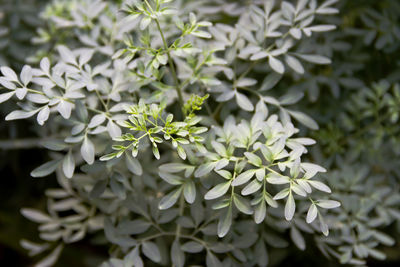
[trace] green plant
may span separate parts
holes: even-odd
[[[373,141],[376,148],[381,149],[386,135],[393,135],[398,117],[399,88],[396,84],[390,94],[388,83],[382,82],[347,99],[339,115],[328,105],[320,108],[341,121],[327,125],[327,119],[300,104],[305,91],[311,101],[323,104],[325,95],[319,96],[319,84],[329,84],[334,97],[340,97],[340,85],[360,85],[360,80],[341,77],[354,74],[329,65],[339,46],[331,43],[332,39],[348,38],[332,32],[336,27],[336,0],[319,3],[314,0],[300,0],[295,3],[269,0],[242,3],[227,1],[176,1],[164,0],[120,1],[78,0],[74,1],[52,1],[42,14],[46,24],[34,42],[43,44],[36,55],[39,63],[32,67],[25,65],[18,76],[10,67],[1,67],[0,83],[5,92],[0,95],[0,102],[16,98],[19,107],[8,114],[5,120],[36,119],[42,146],[50,151],[51,160],[31,172],[32,177],[43,177],[55,172],[60,188],[46,190],[48,213],[29,208],[21,209],[24,216],[39,224],[41,244],[25,240],[20,243],[32,255],[48,253],[40,262],[40,266],[53,265],[66,244],[92,238],[109,249],[109,259],[104,259],[103,266],[140,266],[153,262],[162,265],[185,266],[190,263],[211,266],[267,266],[269,249],[287,247],[286,232],[301,251],[307,246],[303,235],[312,236],[323,253],[339,258],[342,263],[362,264],[369,255],[383,260],[384,254],[375,248],[378,244],[393,245],[393,240],[375,228],[391,225],[398,217],[397,186],[391,189],[384,178],[374,178],[360,189],[368,171],[353,174],[357,167],[346,164],[362,157],[364,143],[361,137],[387,122]],[[369,220],[372,208],[384,200],[387,217],[381,216],[373,223]],[[394,43],[379,41],[375,47],[380,50]],[[342,153],[347,157],[347,147],[351,146],[352,158],[344,161]],[[360,170],[368,170],[368,159],[362,159]],[[308,114],[313,113],[324,127],[321,131],[317,122]],[[361,217],[354,221],[350,211],[359,212]],[[309,146],[314,145],[319,143],[311,154]],[[333,170],[322,176],[326,171],[321,165]],[[371,202],[365,202],[364,197],[371,197]],[[360,151],[354,148],[359,141]],[[56,38],[51,33],[60,31]]]

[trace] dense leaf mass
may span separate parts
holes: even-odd
[[[21,208],[21,214],[38,225],[40,243],[24,239],[19,243],[32,256],[39,255],[37,266],[53,266],[66,250],[80,242],[107,248],[109,255],[97,255],[97,260],[81,259],[80,265],[111,267],[121,266],[263,266],[289,263],[291,254],[319,249],[322,261],[363,266],[369,259],[386,260],[386,247],[394,245],[398,237],[400,209],[398,157],[400,153],[399,119],[400,109],[399,63],[395,57],[400,55],[400,3],[390,0],[374,1],[326,0],[261,0],[241,1],[219,0],[78,0],[70,1],[53,0],[49,1],[29,1],[17,10],[10,0],[0,4],[6,12],[0,11],[0,63],[0,104],[6,121],[24,120],[36,124],[33,128],[41,147],[49,152],[50,160],[32,170],[31,176],[37,178],[55,174],[59,187],[46,189],[47,211],[34,208]],[[24,40],[16,38],[19,31],[31,32]],[[14,49],[18,49],[30,55],[23,58]],[[30,12],[40,9],[40,19]],[[24,48],[30,40],[35,45]]]

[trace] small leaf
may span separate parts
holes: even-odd
[[[312,223],[314,221],[318,214],[318,212],[317,208],[315,204],[311,204],[308,210],[306,220],[307,223]]]
[[[178,240],[175,240],[172,245],[171,249],[171,253],[170,255],[173,266],[179,267],[183,267],[185,263],[185,255],[181,248],[181,247]]]
[[[31,176],[35,178],[39,177],[43,177],[48,175],[54,172],[57,168],[61,160],[57,159],[58,160],[53,160],[42,165],[38,167],[31,172]]]
[[[251,169],[242,173],[233,180],[232,185],[234,186],[238,186],[248,182],[254,175],[257,170],[255,169]]]
[[[179,188],[172,191],[168,194],[162,198],[159,204],[159,209],[162,210],[168,209],[174,205],[177,201],[182,191],[182,187],[179,187]]]
[[[340,207],[340,202],[332,200],[318,200],[318,202],[316,204],[320,207],[326,209],[331,209],[335,208]]]
[[[285,72],[285,68],[282,62],[274,57],[270,56],[269,57],[269,64],[272,69],[276,72],[280,74],[283,74]]]
[[[221,238],[225,236],[228,232],[231,226],[232,222],[232,208],[230,205],[228,208],[223,211],[220,218],[218,222],[218,236]]]
[[[210,190],[208,191],[204,197],[207,200],[215,199],[220,197],[226,193],[230,187],[231,183],[230,181],[227,182],[218,184]]]
[[[292,220],[292,218],[293,218],[296,206],[295,203],[292,193],[289,193],[289,195],[285,205],[285,219],[288,221]]]
[[[252,103],[248,98],[248,97],[243,94],[236,92],[236,101],[239,106],[244,110],[249,111],[253,111],[254,109],[254,107]]]
[[[306,61],[316,64],[322,64],[320,65],[330,64],[331,62],[332,61],[328,58],[323,56],[317,55],[310,55],[298,54],[297,56]]]
[[[25,119],[31,117],[36,114],[39,110],[39,109],[37,110],[29,111],[17,110],[13,111],[6,116],[5,120],[8,121],[12,120]]]
[[[209,267],[218,267],[222,266],[222,264],[219,260],[211,251],[207,251],[206,260],[206,266]]]
[[[186,182],[184,186],[184,195],[186,202],[188,202],[190,204],[194,203],[194,202],[196,198],[196,188],[194,182],[191,180],[190,180]]]
[[[41,109],[37,116],[37,121],[39,125],[44,125],[44,124],[48,119],[50,114],[50,110],[48,106],[46,105],[45,107]]]
[[[16,82],[18,81],[18,77],[16,73],[10,68],[6,66],[1,67],[0,69],[2,73],[8,80],[12,81],[16,81]]]
[[[71,149],[66,156],[64,158],[62,167],[64,174],[67,178],[72,178],[73,174],[74,174],[75,166],[75,161],[72,154],[72,153]]]
[[[143,174],[143,170],[141,165],[138,159],[132,157],[131,155],[127,154],[126,155],[126,160],[125,160],[127,168],[134,174],[138,176],[140,176]]]
[[[0,94],[0,103],[2,103],[10,99],[15,93],[16,92],[8,92],[10,93],[6,93]]]
[[[28,219],[34,222],[39,223],[47,223],[52,221],[52,218],[48,215],[43,213],[43,212],[33,209],[28,208],[25,208],[21,209],[21,214]]]
[[[148,241],[142,243],[142,251],[145,256],[154,262],[158,262],[157,263],[161,261],[161,255],[158,247],[155,243]]]
[[[331,193],[331,189],[326,185],[323,183],[319,181],[309,180],[306,181],[313,187],[323,192],[330,193]]]
[[[249,78],[242,78],[238,80],[236,84],[238,88],[239,87],[249,87],[254,85],[257,84],[257,80]]]
[[[298,121],[309,128],[313,130],[318,130],[319,128],[318,124],[310,117],[304,113],[299,111],[297,111],[287,110],[290,115]]]
[[[20,76],[22,83],[26,86],[32,79],[32,68],[30,66],[26,65],[22,68],[22,70]]]
[[[86,136],[83,141],[81,148],[81,154],[84,160],[90,165],[94,163],[95,153],[95,149],[93,144],[91,140]]]
[[[189,241],[184,244],[183,243],[182,247],[181,247],[183,251],[191,253],[198,253],[202,251],[203,249],[203,245],[197,242],[193,241]]]
[[[295,226],[291,227],[290,236],[292,240],[295,244],[300,250],[304,251],[306,247],[304,239],[300,232]]]

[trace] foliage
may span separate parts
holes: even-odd
[[[0,67],[1,102],[16,100],[5,120],[27,119],[38,124],[35,130],[52,159],[30,172],[34,178],[56,174],[59,187],[46,190],[47,212],[23,207],[21,214],[39,225],[41,243],[24,240],[20,243],[32,256],[42,255],[38,266],[53,266],[65,247],[82,240],[109,248],[109,258],[102,258],[104,266],[141,266],[151,264],[182,266],[189,264],[204,264],[208,266],[267,266],[269,262],[276,265],[278,252],[292,243],[302,251],[312,242],[331,260],[357,265],[364,264],[367,258],[385,259],[384,246],[392,246],[396,240],[387,234],[400,219],[397,160],[400,150],[397,123],[399,119],[400,89],[398,83],[398,64],[387,58],[398,56],[400,7],[392,0],[354,5],[353,1],[317,0],[281,1],[210,1],[132,0],[114,1],[92,0],[61,1],[55,0],[47,4],[41,15],[43,21],[34,40],[38,50],[30,56],[31,65],[24,65],[18,73],[8,66]],[[376,66],[385,66],[384,70],[375,70]]]

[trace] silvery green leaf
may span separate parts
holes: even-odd
[[[178,240],[175,240],[172,245],[170,255],[173,266],[179,267],[183,267],[185,263],[185,255],[181,248],[181,247]]]
[[[66,156],[64,158],[63,162],[62,167],[64,174],[67,178],[72,178],[73,174],[74,174],[75,166],[75,162],[74,158],[72,154],[72,153],[71,149]]]
[[[39,110],[38,108],[37,110],[27,111],[19,110],[13,111],[6,116],[5,120],[8,121],[12,120],[25,119],[31,117],[36,114]]]
[[[225,236],[228,232],[231,226],[232,222],[232,208],[230,205],[228,208],[223,210],[219,220],[218,223],[218,236],[221,238]]]
[[[262,162],[261,158],[254,154],[250,152],[245,152],[244,154],[247,159],[248,159],[249,163],[250,163],[256,166],[260,166],[262,163]]]
[[[110,181],[110,186],[111,190],[115,196],[122,200],[126,199],[126,190],[125,186],[116,179],[117,178],[112,177],[112,178]]]
[[[4,77],[0,77],[0,85],[1,85],[6,88],[12,90],[16,89],[16,85],[15,84]]]
[[[227,101],[231,99],[235,96],[235,91],[231,90],[230,91],[226,91],[220,95],[218,96],[216,100],[219,102],[223,102]]]
[[[305,197],[307,196],[307,194],[305,190],[301,187],[295,183],[292,183],[291,186],[292,191],[298,195]]]
[[[325,222],[322,216],[319,216],[320,229],[322,233],[326,236],[330,235],[329,234],[329,228],[327,224]]]
[[[313,187],[323,192],[330,193],[331,193],[331,189],[328,186],[321,182],[320,181],[308,180],[307,182]]]
[[[74,105],[74,104],[71,103],[67,101],[62,99],[57,106],[57,111],[60,113],[63,118],[68,119],[70,118],[72,109]]]
[[[272,172],[268,174],[266,178],[267,182],[271,184],[286,184],[290,183],[290,178],[287,176],[279,175],[275,173]]]
[[[132,157],[131,155],[127,154],[126,155],[126,160],[125,160],[127,168],[134,174],[138,176],[140,176],[143,174],[143,170],[141,165],[138,159]]]
[[[94,128],[100,125],[106,120],[106,116],[102,113],[103,114],[97,114],[94,116],[93,116],[88,125],[89,128]]]
[[[59,45],[57,48],[58,51],[61,57],[64,62],[69,63],[75,65],[77,65],[76,59],[74,55],[70,49],[63,45]]]
[[[160,210],[164,210],[168,209],[174,205],[177,201],[182,192],[182,187],[180,187],[172,191],[161,199],[159,204],[159,208]]]
[[[133,264],[133,266],[138,267],[143,267],[144,265],[144,264],[139,254],[139,246],[137,246],[129,252],[125,257],[124,260],[124,264],[125,262],[126,266],[131,266],[128,264]]]
[[[261,201],[256,207],[254,211],[254,219],[256,224],[259,224],[263,222],[265,218],[266,214],[266,205],[264,200],[261,200]]]
[[[206,266],[209,267],[220,267],[222,265],[218,258],[210,251],[207,251],[206,258]]]
[[[290,33],[294,38],[299,40],[300,38],[301,40],[302,34],[302,33],[300,29],[296,28],[291,28],[290,31]]]
[[[87,137],[84,137],[80,151],[83,158],[89,165],[93,164],[95,156],[95,149],[94,145],[90,139],[86,136]]]
[[[165,172],[171,173],[175,173],[183,171],[187,169],[187,168],[191,168],[193,167],[185,164],[179,163],[167,163],[169,164],[164,164],[159,167],[160,171]]]
[[[41,253],[47,249],[49,248],[49,244],[39,244],[32,242],[28,240],[22,239],[20,242],[20,246],[27,250],[29,250],[29,256],[35,256]]]
[[[285,58],[286,62],[289,66],[291,68],[295,71],[300,74],[304,74],[304,68],[300,62],[299,60],[294,57],[289,55],[285,55]]]
[[[191,204],[195,201],[196,197],[196,188],[194,182],[191,180],[190,180],[186,182],[184,186],[184,196],[187,203]]]
[[[202,38],[206,38],[208,39],[212,37],[213,36],[209,33],[205,31],[197,30],[196,31],[192,31],[191,34],[192,35]]]
[[[197,242],[193,241],[189,241],[185,243],[181,246],[181,247],[183,251],[190,253],[198,253],[202,251],[203,249],[203,245]]]
[[[282,62],[274,57],[273,56],[269,56],[269,64],[272,69],[276,72],[280,74],[283,74],[285,72],[285,68]]]
[[[392,246],[395,242],[395,240],[391,237],[386,234],[383,233],[378,231],[374,231],[373,235],[379,242],[387,246]]]
[[[382,252],[372,248],[368,248],[368,254],[374,258],[378,260],[381,260],[382,261],[386,259],[386,255]]]
[[[297,228],[293,226],[290,231],[290,236],[295,245],[301,250],[305,250],[306,247],[304,238],[303,237],[300,232]]]
[[[231,183],[230,181],[222,183],[221,183],[217,185],[207,192],[205,196],[203,197],[207,200],[215,199],[218,198],[222,196],[229,190]]]
[[[264,241],[261,239],[260,239],[255,246],[255,256],[257,264],[261,267],[266,267],[268,264],[269,259],[268,256],[268,252],[265,245]],[[268,0],[267,2],[269,2]]]
[[[149,17],[145,17],[141,20],[140,25],[140,30],[142,30],[142,31],[146,29],[151,22],[151,18]]]
[[[317,55],[313,55],[297,54],[297,56],[306,61],[316,64],[321,64],[323,65],[332,63],[330,62],[332,61],[328,58],[323,56]]]
[[[291,116],[304,125],[313,130],[318,130],[319,128],[318,124],[310,117],[304,113],[299,111],[287,110],[287,111],[290,115]]]
[[[76,100],[75,103],[75,110],[78,117],[80,121],[85,122],[88,120],[88,111],[85,106],[83,102],[80,100]]]
[[[10,68],[6,66],[4,66],[0,68],[1,73],[2,73],[7,80],[12,81],[18,82],[18,77],[16,73]]]
[[[254,85],[257,84],[257,80],[250,78],[242,78],[238,80],[236,84],[239,87],[249,87]]]
[[[23,84],[23,85],[27,86],[27,85],[32,79],[32,68],[30,66],[26,65],[22,68],[21,74],[20,75],[21,81]]]
[[[273,199],[276,200],[282,199],[286,197],[287,195],[288,197],[289,192],[290,192],[288,188],[286,188],[276,194]]]
[[[43,95],[39,94],[28,94],[26,98],[31,102],[39,104],[47,104],[49,102],[49,98]]]
[[[270,55],[266,52],[264,51],[260,51],[255,53],[250,57],[250,60],[254,61],[264,58],[268,57]]]
[[[212,171],[216,165],[218,163],[212,162],[208,162],[210,163],[207,163],[200,165],[194,173],[195,177],[202,177],[206,175]]]
[[[318,212],[317,208],[315,204],[311,204],[308,210],[306,220],[307,223],[312,223],[314,221],[318,214]]]
[[[122,134],[122,132],[119,126],[115,124],[112,120],[108,120],[107,127],[108,133],[109,133],[111,138],[113,138],[120,137]]]
[[[145,256],[154,262],[160,262],[161,260],[161,255],[158,247],[155,243],[148,241],[142,243],[142,251]]]
[[[48,58],[46,57],[44,57],[40,62],[40,67],[42,71],[46,74],[49,74],[50,72],[50,62]]]
[[[323,32],[330,31],[336,29],[336,26],[334,25],[314,25],[316,26],[307,27],[307,29],[312,31],[315,32]]]
[[[258,169],[251,169],[242,173],[235,178],[232,183],[233,186],[238,186],[247,183],[254,175],[257,170]]]
[[[237,92],[235,93],[236,97],[236,101],[239,106],[244,110],[249,111],[253,111],[254,109],[254,107],[252,103],[248,98],[246,95]]]
[[[186,153],[183,147],[179,145],[178,145],[176,149],[177,149],[178,154],[181,159],[185,160],[186,158]]]
[[[234,203],[238,210],[245,214],[249,215],[253,214],[253,211],[250,205],[247,200],[239,195],[235,194],[233,199],[234,201]]]
[[[320,207],[326,209],[331,209],[336,208],[340,206],[340,202],[332,200],[319,200],[315,203]]]
[[[183,183],[183,182],[182,178],[176,175],[172,175],[172,174],[160,171],[159,174],[160,177],[166,182],[172,185],[179,185]]]
[[[28,219],[34,222],[39,223],[47,223],[52,221],[53,219],[48,215],[43,213],[43,212],[33,209],[28,208],[25,208],[21,209],[21,214]]]
[[[97,182],[96,183],[93,187],[90,192],[90,198],[98,198],[103,194],[106,189],[108,184],[108,180],[104,179],[106,180],[101,180]]]
[[[44,123],[48,120],[50,112],[50,110],[48,106],[47,105],[43,107],[40,111],[37,116],[37,121],[39,125],[44,125]]]
[[[31,172],[31,176],[35,178],[39,177],[43,177],[48,175],[55,171],[61,161],[61,160],[57,159],[59,160],[53,160],[46,163],[38,167]]]
[[[256,179],[255,179],[248,184],[242,189],[241,194],[245,196],[248,195],[252,194],[256,192],[262,187],[262,183],[260,182]]]
[[[60,255],[64,245],[60,244],[48,255],[39,262],[35,264],[35,266],[40,267],[49,267],[54,265],[58,259]]]
[[[0,103],[2,103],[10,99],[15,93],[16,92],[10,92],[6,93],[0,94]]]
[[[289,195],[285,205],[285,219],[288,221],[292,220],[296,207],[294,199],[292,193],[289,193]]]
[[[23,87],[24,88],[18,88],[15,90],[15,94],[19,100],[22,100],[26,95],[28,91],[27,88]]]

